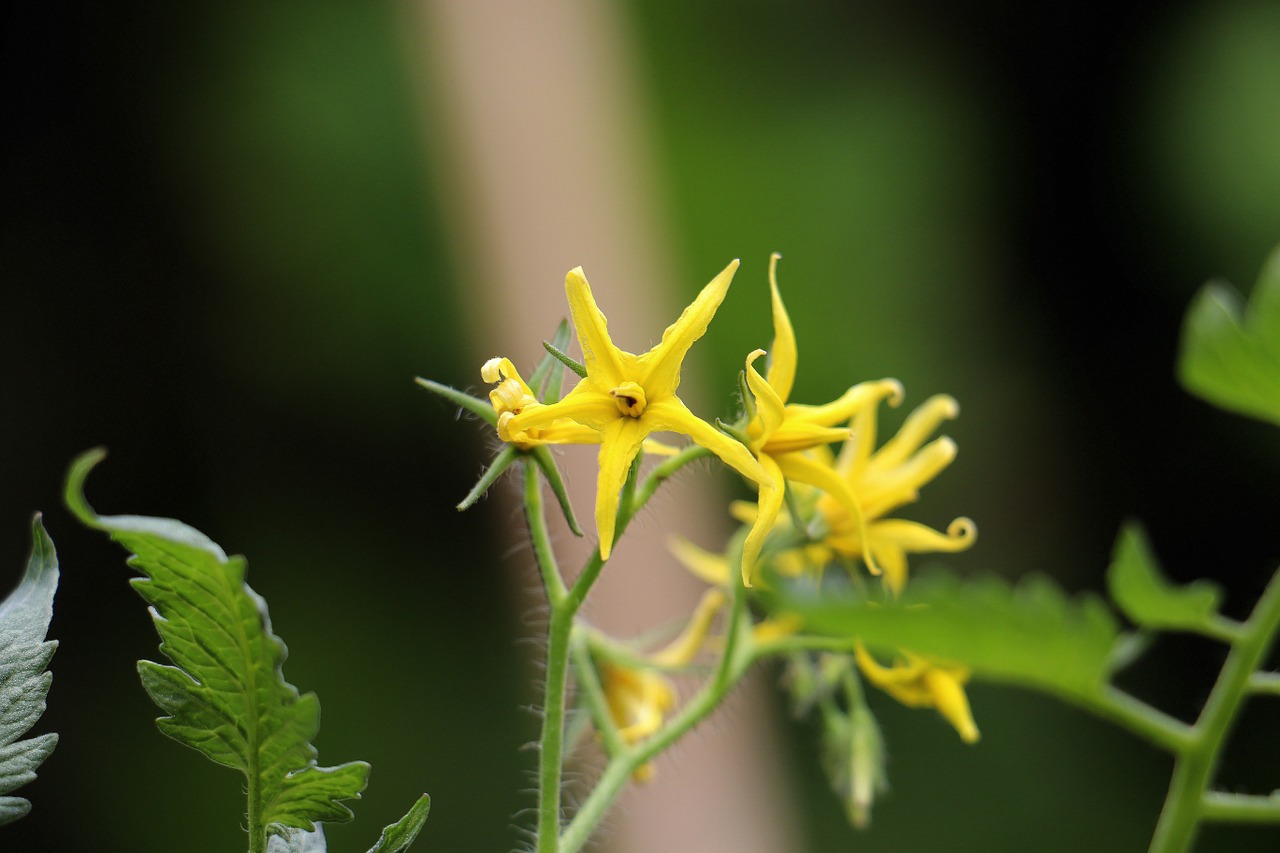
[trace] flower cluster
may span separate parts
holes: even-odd
[[[616,347],[581,267],[566,276],[566,294],[582,360],[577,363],[563,351],[569,338],[564,328],[529,385],[507,358],[492,358],[482,366],[481,377],[492,386],[487,407],[459,400],[490,422],[505,445],[502,466],[521,456],[537,462],[572,517],[546,445],[599,444],[595,514],[599,564],[610,558],[617,535],[636,508],[631,503],[643,453],[678,453],[650,439],[655,432],[685,435],[704,454],[718,457],[747,481],[757,498],[729,508],[745,526],[722,553],[710,553],[682,540],[674,544],[677,558],[711,586],[680,640],[660,652],[646,654],[592,632],[589,644],[603,708],[596,725],[610,731],[616,748],[625,749],[656,734],[677,705],[675,686],[665,673],[689,668],[699,652],[716,646],[712,628],[726,602],[766,591],[780,578],[808,577],[817,584],[831,567],[840,567],[860,586],[862,570],[879,580],[879,595],[897,597],[908,582],[908,555],[965,550],[973,544],[977,530],[967,518],[957,518],[943,532],[893,515],[954,460],[957,448],[951,438],[933,436],[943,422],[958,416],[956,400],[943,394],[931,398],[909,415],[895,436],[877,447],[877,415],[880,405],[899,406],[905,394],[894,379],[860,382],[826,404],[810,405],[791,401],[799,360],[795,334],[778,286],[776,253],[769,264],[773,335],[770,351],[758,348],[746,356],[739,386],[743,409],[733,423],[711,422],[694,414],[678,395],[683,359],[707,328],[725,297],[739,262],[732,262],[710,281],[650,350],[638,355]],[[964,692],[966,670],[901,649],[882,649],[895,657],[885,665],[858,642],[830,665],[831,652],[822,655],[854,701],[824,705],[837,730],[851,733],[849,743],[873,740],[856,673],[906,705],[934,707],[970,743],[978,736]],[[781,653],[803,628],[793,617],[750,608],[740,612],[751,628],[738,638],[733,614],[724,618],[724,649],[732,635],[753,654]],[[879,764],[863,754],[844,777],[864,800],[882,781],[867,776]],[[552,357],[578,374],[578,383],[561,397]],[[447,396],[459,393],[425,381],[424,385]],[[651,773],[647,763],[635,771],[638,779]],[[859,815],[870,804],[859,800]]]

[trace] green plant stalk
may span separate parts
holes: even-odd
[[[750,668],[757,657],[748,637],[737,637],[749,622],[744,617],[745,597],[737,593],[733,598],[727,623],[729,627],[725,653],[718,662],[715,673],[706,680],[700,690],[658,731],[642,743],[611,756],[605,770],[560,839],[559,853],[577,853],[588,841],[601,820],[634,773],[677,741],[718,707]],[[587,690],[585,694],[595,716],[607,715],[603,693]]]
[[[535,555],[547,591],[550,613],[543,705],[543,723],[539,743],[539,786],[536,853],[561,853],[561,798],[569,658],[574,620],[588,593],[605,565],[597,546],[573,585],[566,589],[552,546],[538,479],[532,466],[526,466],[525,506]],[[695,444],[658,465],[637,489],[634,480],[636,469],[625,487],[615,526],[615,542],[621,537],[629,523],[654,494],[659,486],[686,464],[710,453]]]
[[[1256,808],[1225,808],[1224,804],[1244,804],[1245,800],[1227,800],[1208,791],[1221,749],[1242,700],[1259,665],[1265,658],[1280,625],[1280,572],[1276,572],[1230,651],[1207,702],[1193,729],[1190,744],[1178,753],[1170,787],[1150,848],[1150,853],[1181,853],[1191,848],[1202,819],[1209,817],[1220,820],[1255,820]],[[1266,813],[1270,816],[1275,809],[1274,804]]]

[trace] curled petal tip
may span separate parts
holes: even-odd
[[[486,361],[481,368],[481,376],[483,381],[490,383],[496,383],[501,381],[500,369],[503,359],[500,357],[495,357]]]
[[[960,517],[953,520],[948,526],[946,531],[948,536],[954,539],[965,541],[971,543],[976,540],[977,534],[976,524],[970,519],[966,517]]]

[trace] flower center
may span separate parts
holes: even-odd
[[[647,402],[644,390],[638,383],[626,381],[610,391],[620,412],[624,415],[634,418],[640,417],[646,408]]]

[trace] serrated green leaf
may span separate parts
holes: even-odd
[[[1157,630],[1212,632],[1221,596],[1219,587],[1207,581],[1198,581],[1185,586],[1175,586],[1166,579],[1152,553],[1144,533],[1138,525],[1129,523],[1120,531],[1107,577],[1110,595],[1127,618],[1140,627]]]
[[[1220,407],[1280,425],[1280,249],[1276,249],[1264,265],[1247,309],[1242,308],[1242,299],[1236,291],[1224,283],[1208,283],[1195,298],[1184,322],[1178,371],[1181,381],[1189,391]]]
[[[429,795],[423,794],[415,803],[407,814],[397,822],[384,828],[378,841],[367,853],[401,853],[409,848],[423,827],[428,817],[431,801]]]
[[[1015,587],[1000,578],[988,577],[963,581],[951,574],[936,573],[914,580],[898,600],[874,601],[849,593],[842,597],[795,595],[784,599],[784,608],[801,616],[806,631],[858,640],[884,651],[907,650],[923,656],[970,667],[975,677],[1022,685],[1068,696],[1092,696],[1105,684],[1113,647],[1120,633],[1114,615],[1095,596],[1067,597],[1050,579],[1031,575]]]
[[[249,798],[250,832],[288,827],[311,831],[315,821],[344,821],[352,814],[341,801],[357,799],[366,784],[369,768],[363,761],[319,768],[311,741],[319,729],[319,702],[313,693],[303,695],[283,678],[282,667],[287,653],[284,643],[272,632],[265,602],[244,583],[246,566],[242,557],[229,557],[202,533],[176,520],[135,516],[98,516],[84,499],[81,486],[90,469],[103,457],[102,451],[91,451],[75,461],[69,476],[66,501],[84,524],[104,531],[134,554],[128,564],[144,575],[131,583],[151,607],[162,650],[173,667],[143,660],[137,668],[145,690],[167,715],[156,721],[161,731],[221,764],[240,770],[246,777]]]
[[[37,769],[54,750],[59,736],[49,733],[25,740],[17,740],[27,733],[44,712],[53,675],[45,670],[57,647],[57,641],[46,641],[59,574],[55,549],[37,513],[32,523],[33,547],[25,574],[18,586],[0,605],[0,795],[6,795],[35,779]],[[23,797],[0,796],[0,826],[17,820],[30,811],[31,803]]]

